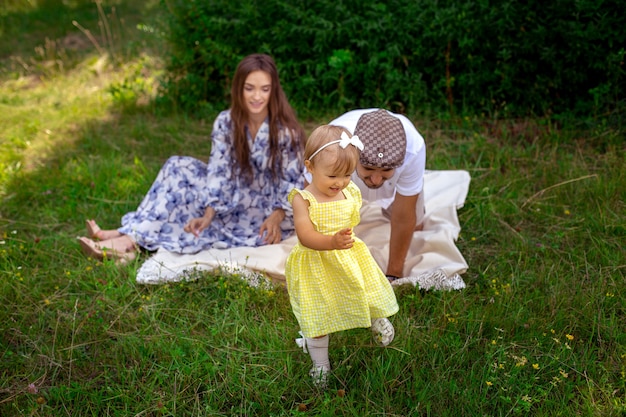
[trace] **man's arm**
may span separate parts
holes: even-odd
[[[396,193],[391,209],[390,224],[391,226],[389,252],[389,259],[386,274],[399,277],[403,277],[404,264],[417,223],[416,206],[420,194],[410,196],[406,196]]]

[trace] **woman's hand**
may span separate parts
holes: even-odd
[[[184,227],[184,231],[188,233],[192,233],[195,237],[199,237],[199,234],[210,225],[215,214],[215,211],[211,208],[207,206],[204,216],[198,218],[194,218],[187,223]]]
[[[259,232],[259,236],[263,237],[264,242],[267,244],[273,244],[280,243],[282,239],[282,232],[280,226],[280,224],[285,217],[285,212],[281,209],[275,209],[265,221],[261,224]]]
[[[194,218],[187,223],[184,227],[184,231],[192,234],[197,238],[201,232],[210,225],[211,222],[212,221],[204,217]]]
[[[333,249],[349,249],[353,247],[354,241],[352,237],[352,228],[346,228],[341,230],[334,235],[332,237],[331,241]]]

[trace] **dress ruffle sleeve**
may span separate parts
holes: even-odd
[[[351,226],[354,227],[360,223],[360,209],[362,205],[362,196],[360,191],[357,185],[351,181],[344,191],[351,196],[351,198],[355,201],[355,205],[356,209],[352,211],[350,222]]]
[[[233,145],[232,140],[232,124],[229,111],[224,111],[219,114],[214,123],[211,138],[211,149],[209,161],[207,168],[205,186],[200,198],[200,203],[204,208],[211,207],[215,210],[216,214],[222,214],[230,212],[235,208],[238,201],[241,188],[238,180],[233,180],[233,171],[234,163],[231,152]]]

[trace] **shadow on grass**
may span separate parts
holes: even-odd
[[[157,1],[96,2],[85,0],[70,2],[55,0],[42,2],[40,6],[26,5],[22,4],[11,7],[10,0],[4,0],[9,2],[4,12],[0,12],[0,80],[22,74],[40,76],[56,71],[68,70],[92,54],[96,49],[101,55],[107,53],[114,58],[133,59],[150,47],[156,49],[154,40],[157,31],[153,30],[158,21],[159,10]]]
[[[106,74],[95,73],[86,83],[80,72],[70,73],[73,68],[85,62],[93,63],[106,56],[109,66],[116,66],[115,61],[124,62],[133,61],[144,54],[162,50],[158,45],[161,41],[152,29],[159,16],[158,1],[96,2],[90,0],[74,1],[47,0],[35,5],[6,0],[4,9],[0,14],[0,82],[23,78],[30,81],[16,84],[4,103],[11,111],[5,113],[7,124],[17,125],[17,129],[5,131],[5,136],[0,143],[14,149],[0,159],[0,166],[9,167],[16,164],[18,173],[5,184],[6,200],[3,204],[0,229],[21,221],[36,237],[48,230],[57,232],[69,218],[65,217],[91,201],[129,201],[129,206],[139,204],[137,196],[148,190],[145,184],[128,184],[129,168],[142,176],[152,168],[156,168],[171,153],[192,153],[195,149],[199,157],[208,157],[208,141],[201,145],[193,142],[204,137],[204,121],[196,121],[197,130],[190,126],[183,116],[157,120],[146,107],[136,106],[131,109],[106,109],[96,116],[76,117],[70,126],[63,126],[64,118],[71,118],[90,106],[88,95],[101,88],[108,88]],[[62,84],[56,85],[55,77],[78,77],[71,89]],[[34,155],[28,151],[35,141],[45,142],[46,151]],[[32,98],[23,99],[20,92],[37,88],[45,91],[35,91]],[[79,98],[72,102],[71,93],[85,95],[85,101]],[[64,127],[59,135],[47,125]],[[119,212],[103,208],[113,218]],[[48,137],[41,141],[42,131],[47,132]],[[29,213],[23,213],[22,207],[30,207]],[[81,88],[91,90],[84,93],[79,92]],[[31,112],[31,117],[20,114]]]
[[[2,43],[0,66],[0,77],[12,78],[18,73],[33,77],[33,82],[14,87],[10,94],[12,109],[6,120],[19,128],[6,131],[7,135],[0,142],[16,149],[8,156],[0,154],[0,166],[16,166],[16,170],[0,179],[5,197],[0,212],[0,230],[8,230],[18,226],[25,241],[34,242],[65,240],[63,244],[53,243],[58,249],[60,258],[79,247],[69,240],[84,233],[84,219],[95,218],[106,228],[117,227],[123,214],[135,209],[147,191],[164,161],[172,155],[190,155],[206,161],[210,152],[210,135],[213,121],[220,109],[208,111],[203,119],[173,112],[159,113],[151,96],[139,104],[135,93],[143,88],[153,69],[142,60],[146,55],[163,52],[158,36],[135,29],[138,23],[158,20],[159,11],[154,5],[129,2],[114,6],[117,19],[129,33],[128,37],[120,37],[118,46],[130,55],[124,55],[124,62],[138,62],[131,68],[111,65],[96,73],[91,63],[103,55],[82,31],[70,23],[75,20],[95,34],[104,19],[93,2],[81,2],[76,5],[9,13],[3,16],[3,25],[12,28],[3,34],[3,40],[12,38],[22,30],[26,35],[25,43],[13,42]],[[48,45],[59,45],[66,39],[80,39],[81,45],[74,52],[74,60],[68,60],[66,56],[34,57],[31,52],[44,39],[52,39]],[[81,63],[75,70],[70,70],[70,62],[90,63],[88,72]],[[11,67],[20,63],[27,65],[11,75]],[[46,65],[60,61],[64,67],[51,69]],[[97,37],[99,45],[105,45],[106,33]],[[104,5],[103,9],[111,16],[114,7]],[[317,123],[309,122],[304,125],[309,132]]]

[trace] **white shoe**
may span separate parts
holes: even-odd
[[[371,329],[374,335],[375,342],[383,347],[388,345],[392,342],[394,338],[395,332],[394,328],[390,321],[386,318],[378,318],[372,320],[372,324]]]
[[[330,368],[326,366],[321,366],[313,365],[309,372],[309,374],[312,379],[313,384],[320,389],[325,389],[328,384],[328,376],[330,373]]]

